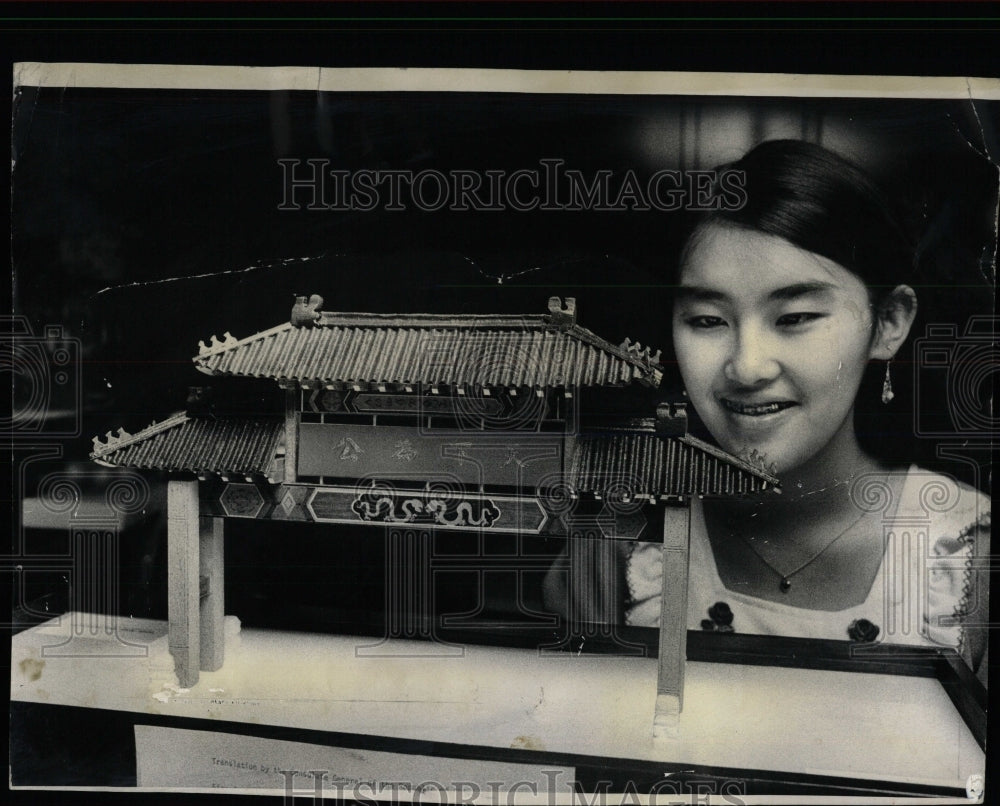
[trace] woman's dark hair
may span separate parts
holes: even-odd
[[[721,207],[704,217],[687,245],[684,255],[696,243],[704,226],[711,222],[732,224],[783,238],[801,248],[832,260],[857,275],[867,285],[873,305],[899,284],[912,282],[913,246],[896,219],[888,201],[870,177],[855,165],[821,146],[797,140],[774,140],[757,145],[741,159],[718,169],[718,173],[737,171],[743,176],[746,203],[736,209]]]

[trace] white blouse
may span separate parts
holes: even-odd
[[[688,628],[699,630],[715,602],[726,602],[733,613],[732,629],[741,633],[847,640],[850,625],[863,618],[880,627],[876,641],[898,644],[944,646],[962,649],[965,621],[986,623],[988,616],[988,594],[973,572],[982,564],[980,579],[985,582],[990,522],[990,501],[987,496],[950,478],[910,466],[896,506],[887,490],[886,500],[876,502],[885,516],[883,522],[884,556],[872,587],[864,603],[838,611],[811,610],[772,601],[763,600],[726,588],[720,579],[706,529],[701,501],[692,500],[688,603]],[[626,624],[637,626],[659,626],[662,579],[661,545],[636,542],[627,561],[626,576],[629,597],[625,613]]]

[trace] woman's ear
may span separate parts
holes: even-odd
[[[917,297],[912,288],[905,285],[899,285],[884,299],[875,312],[876,318],[876,334],[870,350],[870,358],[887,361],[893,358],[900,347],[907,337],[914,321],[917,311]]]

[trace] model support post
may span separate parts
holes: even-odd
[[[222,667],[224,660],[224,519],[215,517],[200,517],[200,604],[199,608],[200,624],[200,669],[204,671],[216,671]]]
[[[690,529],[690,506],[668,506],[664,508],[663,570],[659,641],[659,656],[657,692],[653,725],[653,736],[660,738],[677,736],[679,731],[679,718],[683,703],[684,674],[686,659],[688,570]]]
[[[285,434],[284,479],[286,483],[293,483],[297,480],[298,454],[298,406],[299,390],[289,387],[285,392],[285,406],[284,410]]]
[[[189,688],[196,684],[199,678],[201,637],[199,604],[200,592],[199,572],[200,532],[198,481],[170,480],[168,485],[168,646],[173,658],[180,687]]]

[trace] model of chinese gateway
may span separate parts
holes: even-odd
[[[576,323],[575,299],[550,298],[546,314],[524,316],[339,313],[322,311],[322,298],[297,297],[289,321],[242,339],[213,337],[192,360],[199,371],[215,377],[272,378],[285,392],[284,416],[231,416],[212,410],[195,389],[185,410],[132,435],[122,431],[95,439],[91,458],[104,465],[168,471],[169,642],[181,686],[195,685],[200,670],[217,670],[223,663],[223,527],[227,518],[370,525],[418,524],[425,528],[574,534],[573,502],[608,502],[608,517],[597,519],[599,537],[663,541],[665,568],[657,711],[669,716],[679,711],[683,685],[689,508],[691,496],[727,496],[758,492],[778,484],[767,471],[689,435],[683,404],[662,403],[648,418],[586,417],[593,407],[579,404],[588,395],[623,395],[628,387],[659,387],[663,374],[658,354],[631,342],[613,345]],[[655,518],[635,518],[635,511],[662,508]],[[662,514],[663,530],[645,528]]]

